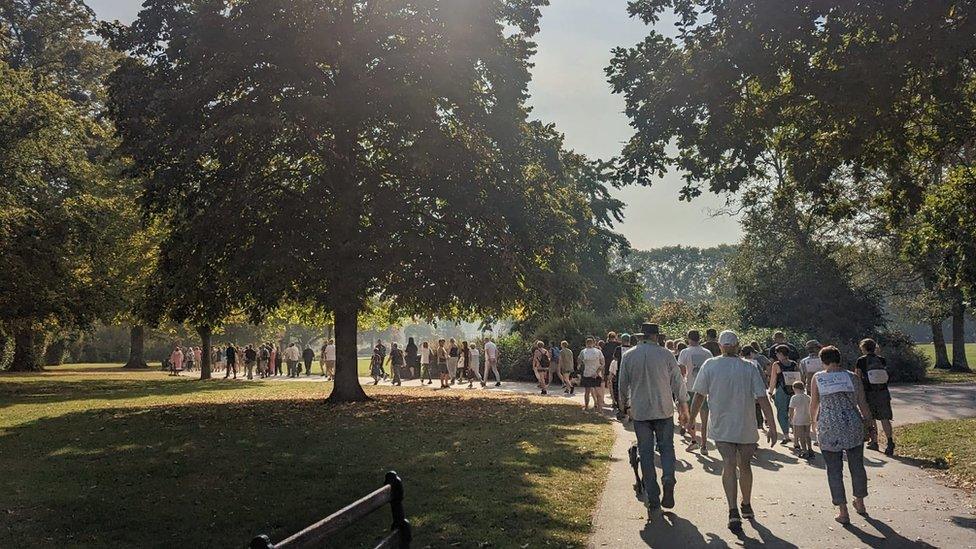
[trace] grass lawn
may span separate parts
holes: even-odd
[[[415,547],[495,547],[584,546],[590,530],[591,515],[606,479],[613,434],[608,422],[571,404],[529,396],[434,391],[420,388],[366,387],[373,400],[368,403],[332,406],[322,403],[332,383],[254,382],[173,378],[157,371],[127,372],[113,366],[60,366],[42,374],[0,374],[0,487],[0,547],[98,546],[157,547],[242,547],[256,534],[267,533],[276,541],[380,486],[385,470],[396,469],[405,481],[407,513],[415,529]],[[334,547],[365,547],[386,532],[391,517],[385,508],[335,541]]]
[[[976,439],[972,436],[976,428],[976,418],[937,421],[898,427],[895,434],[898,445],[898,454],[927,461],[934,467],[947,469],[952,476],[964,486],[976,487]]]
[[[953,372],[941,369],[929,368],[926,374],[929,382],[936,383],[971,382],[976,382],[976,372],[967,373],[959,372]],[[966,355],[970,367],[976,370],[976,343],[966,343]],[[935,357],[934,346],[931,344],[920,344],[916,346],[929,358],[931,363],[934,363]],[[947,350],[951,360],[952,355],[952,345],[948,343]]]

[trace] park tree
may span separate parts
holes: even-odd
[[[146,213],[166,220],[163,250],[207,248],[198,258],[217,266],[211,291],[201,293],[205,310],[219,309],[228,292],[248,310],[267,312],[283,300],[310,300],[334,315],[338,371],[331,401],[364,400],[356,369],[357,316],[369,299],[380,298],[407,315],[454,317],[511,310],[539,280],[573,260],[554,253],[573,238],[571,226],[561,218],[562,181],[535,164],[525,148],[528,68],[542,0],[497,0],[469,3],[428,0],[303,2],[291,0],[189,3],[165,0],[148,4],[133,25],[108,30],[113,45],[128,56],[112,77],[110,105],[127,153],[145,181]],[[180,276],[172,288],[189,292],[201,279]]]
[[[655,305],[668,301],[682,300],[694,304],[714,299],[713,286],[713,278],[735,251],[735,247],[730,245],[721,245],[713,248],[701,248],[686,246],[672,246],[646,250],[634,250],[623,260],[629,269],[637,272],[644,291],[645,298]]]
[[[45,86],[45,80],[28,69],[15,70],[0,60],[0,178],[4,183],[0,189],[0,262],[5,266],[0,271],[0,322],[15,338],[15,352],[10,370],[39,370],[45,330],[88,326],[109,299],[97,275],[104,270],[106,259],[97,239],[89,238],[106,223],[111,209],[106,205],[108,192],[100,165],[91,159],[93,135],[97,141],[101,128],[90,121],[76,104],[62,97],[55,86]]]
[[[968,165],[976,121],[972,100],[976,51],[971,45],[976,25],[976,6],[957,2],[810,2],[652,0],[629,3],[630,14],[652,24],[668,10],[677,17],[675,39],[653,29],[637,47],[616,49],[608,74],[616,92],[624,94],[635,132],[617,162],[621,180],[646,184],[671,167],[682,171],[686,180],[681,196],[689,200],[705,191],[733,193],[764,175],[770,150],[776,150],[787,175],[816,208],[850,220],[871,208],[890,245],[901,248],[928,188],[938,183],[953,166]],[[881,180],[879,191],[857,208],[835,207],[835,197],[867,185],[873,177]],[[958,290],[951,307],[960,327],[964,307]],[[961,344],[963,333],[954,329],[953,339]],[[922,272],[920,280],[934,280]]]

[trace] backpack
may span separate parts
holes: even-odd
[[[547,353],[543,349],[540,353],[538,362],[539,366],[539,369],[548,369],[550,365],[550,359]]]

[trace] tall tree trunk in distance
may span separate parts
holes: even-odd
[[[145,331],[144,326],[140,325],[132,325],[130,328],[130,349],[128,361],[123,366],[123,368],[134,369],[148,369],[149,367],[144,357]]]
[[[15,347],[14,356],[8,371],[18,371],[22,372],[35,371],[41,371],[42,367],[40,363],[41,354],[38,351],[36,338],[38,334],[30,327],[16,329],[14,336],[14,341]]]
[[[336,370],[333,390],[326,402],[334,403],[366,401],[368,398],[359,382],[358,371],[357,346],[358,311],[354,308],[343,310],[334,310],[334,317],[336,348]]]
[[[211,364],[212,342],[212,329],[208,326],[198,326],[197,331],[201,340],[201,351],[200,380],[206,380],[211,379]]]
[[[966,357],[965,338],[965,315],[966,307],[961,298],[957,298],[953,305],[952,314],[952,370],[968,372],[971,371]]]
[[[942,319],[936,319],[932,318],[930,322],[932,332],[933,344],[935,352],[935,363],[934,367],[938,369],[949,369],[951,366],[948,355],[943,327]]]

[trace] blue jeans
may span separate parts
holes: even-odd
[[[789,411],[789,403],[792,396],[787,394],[784,388],[777,386],[774,395],[774,400],[776,408],[776,415],[782,435],[787,438],[790,434]]]
[[[634,428],[637,438],[641,473],[648,502],[657,503],[660,499],[660,488],[657,480],[654,459],[655,445],[661,457],[662,475],[661,480],[663,484],[675,484],[675,471],[674,428],[673,419],[669,418],[643,421],[634,421]]]

